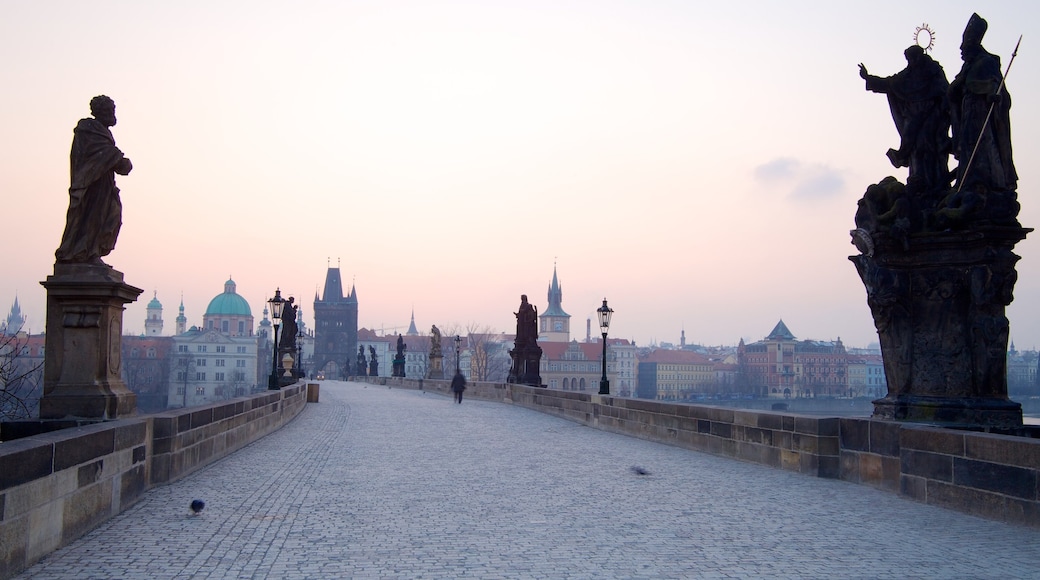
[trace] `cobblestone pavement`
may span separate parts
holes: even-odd
[[[308,405],[299,418],[277,432],[180,481],[149,491],[138,504],[25,572],[21,577],[38,579],[141,578],[827,578],[1040,578],[1040,531],[993,522],[913,502],[863,486],[795,474],[594,430],[565,420],[505,404],[468,400],[459,405],[440,395],[353,383],[323,382],[320,403]],[[187,515],[192,498],[203,498],[207,505],[200,517]],[[644,467],[650,475],[636,475],[631,466]]]

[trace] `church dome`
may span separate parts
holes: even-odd
[[[251,316],[251,310],[246,300],[236,293],[236,285],[234,281],[229,278],[224,287],[224,292],[213,298],[209,304],[205,313],[206,316]]]
[[[153,295],[153,299],[147,304],[147,309],[162,309],[162,306],[156,295]]]

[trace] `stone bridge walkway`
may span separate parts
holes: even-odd
[[[1040,578],[1040,531],[992,522],[924,505],[861,486],[799,475],[607,433],[511,405],[469,400],[458,406],[445,396],[354,383],[323,382],[320,404],[310,404],[293,424],[176,483],[152,490],[134,507],[26,571],[21,577],[38,579],[147,578],[869,578]],[[208,505],[198,518],[187,515],[192,498],[203,498]],[[630,467],[643,466],[650,475],[636,475]]]

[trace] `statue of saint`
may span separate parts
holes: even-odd
[[[70,198],[65,228],[61,243],[55,254],[58,263],[75,263],[105,265],[100,258],[109,254],[114,248],[121,225],[121,204],[114,174],[128,175],[132,169],[132,164],[115,145],[115,140],[109,128],[116,125],[115,104],[111,98],[101,95],[91,99],[90,108],[93,118],[81,119],[75,128],[70,158],[71,180],[69,191]]]
[[[892,116],[900,137],[900,149],[889,149],[887,155],[894,167],[909,167],[907,185],[918,191],[932,191],[948,188],[950,181],[948,165],[950,116],[946,99],[949,86],[943,68],[918,45],[912,45],[903,52],[908,66],[890,77],[871,76],[863,64],[859,65],[861,78],[866,80],[866,90],[887,95]]]
[[[1003,78],[999,57],[986,51],[980,43],[988,27],[987,21],[973,13],[964,31],[960,48],[963,62],[961,70],[950,84],[948,95],[953,129],[953,152],[959,163],[956,172],[958,187],[981,192],[1014,190],[1017,186],[1017,173],[1013,164],[1010,131],[1010,116],[1011,98],[1004,86],[1001,91]],[[974,159],[968,165],[974,151]]]
[[[442,356],[441,339],[441,333],[437,327],[434,324],[431,329],[431,346],[429,356],[434,357]]]
[[[367,361],[364,352],[364,345],[359,345],[359,349],[357,357],[357,375],[362,376],[367,376]]]
[[[396,358],[403,358],[406,347],[404,343],[403,338],[399,333],[397,337],[396,350]]]
[[[516,342],[514,343],[518,345],[527,344],[536,344],[538,335],[537,324],[537,311],[535,307],[529,303],[526,294],[521,296],[521,303],[515,315],[517,319]]]
[[[283,306],[282,317],[282,333],[279,342],[279,347],[295,350],[297,346],[296,343],[298,330],[297,317],[298,307],[294,307],[294,297],[289,297],[287,301]]]

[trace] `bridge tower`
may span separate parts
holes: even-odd
[[[314,373],[323,372],[330,378],[339,378],[345,374],[347,366],[353,361],[357,351],[358,333],[358,304],[356,289],[352,286],[349,296],[344,296],[340,271],[339,267],[328,267],[323,294],[319,297],[316,292],[314,304],[315,327],[314,334]],[[331,362],[335,364],[335,375],[333,369]]]

